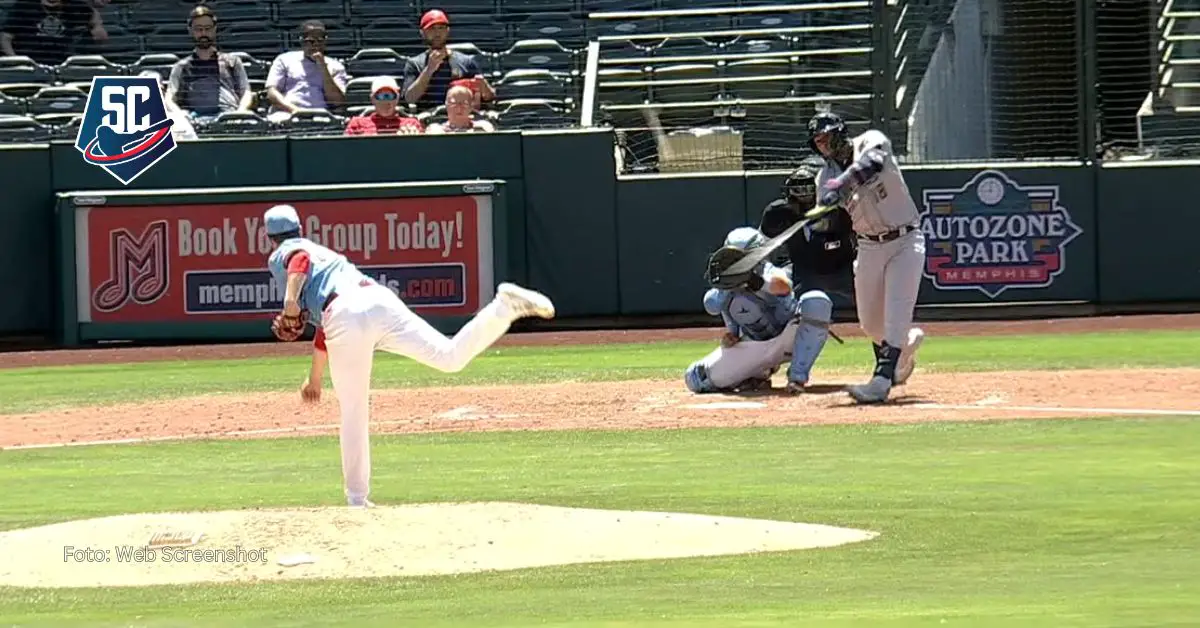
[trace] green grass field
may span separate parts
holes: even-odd
[[[381,504],[435,501],[500,500],[567,506],[690,512],[812,522],[880,531],[876,540],[839,548],[729,557],[566,566],[474,575],[204,586],[64,590],[0,588],[0,626],[886,626],[1197,626],[1200,617],[1200,424],[1187,418],[1132,418],[713,430],[486,433],[374,437],[374,499]],[[341,504],[340,470],[334,437],[256,441],[209,441],[0,452],[0,530],[127,512]],[[223,391],[290,389],[305,365],[299,359],[0,370],[0,412],[10,413]],[[922,350],[921,369],[931,371],[1197,366],[1200,333],[1126,333],[1050,337],[931,338]],[[490,352],[456,377],[385,357],[377,360],[376,387],[671,377],[710,346],[692,343],[611,347],[515,348]],[[866,366],[862,348],[830,344],[820,368],[861,373]]]

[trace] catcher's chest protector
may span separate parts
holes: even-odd
[[[744,335],[753,340],[766,340],[778,336],[783,330],[792,316],[792,308],[788,307],[785,299],[776,298],[772,295],[764,296],[754,293],[739,291],[728,300],[725,313],[739,328]]]

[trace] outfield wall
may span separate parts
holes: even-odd
[[[782,173],[729,173],[686,176],[615,176],[613,134],[602,129],[562,132],[511,132],[443,136],[210,140],[187,143],[127,187],[84,161],[70,144],[0,147],[5,183],[0,273],[10,295],[8,307],[0,309],[0,335],[41,334],[70,341],[125,337],[266,337],[262,311],[210,311],[194,308],[198,287],[149,263],[129,266],[128,302],[174,299],[168,308],[123,319],[124,326],[80,329],[80,300],[97,298],[95,277],[152,249],[156,243],[121,233],[164,220],[162,247],[182,252],[180,219],[217,226],[230,214],[242,223],[275,202],[295,202],[304,213],[320,200],[323,221],[373,222],[379,233],[387,233],[389,200],[416,225],[423,206],[400,196],[472,196],[462,188],[474,181],[493,186],[498,199],[487,246],[500,254],[485,271],[491,282],[518,281],[553,295],[562,318],[700,314],[704,259],[732,227],[756,223],[761,210],[779,191]],[[910,191],[923,212],[929,241],[921,304],[1080,302],[1100,305],[1200,301],[1200,248],[1191,244],[1200,215],[1171,203],[1200,181],[1187,175],[1195,165],[1166,163],[1111,166],[1009,163],[906,167]],[[410,279],[426,271],[443,298],[454,299],[455,290],[480,296],[492,287],[449,283],[413,245],[385,261]],[[239,252],[188,269],[211,274],[251,272],[266,260]],[[89,263],[81,264],[74,230],[82,207],[116,221],[88,223],[90,248],[110,246],[109,255],[89,249]],[[436,302],[418,308],[445,330],[456,328],[472,306]],[[138,272],[163,275],[183,284],[159,286]],[[421,181],[425,186],[360,186],[338,191],[341,184],[390,184]],[[78,271],[87,270],[93,295],[86,297]],[[230,198],[247,205],[235,211],[221,208]],[[370,264],[360,251],[346,251],[353,261]],[[376,204],[351,202],[367,196]]]

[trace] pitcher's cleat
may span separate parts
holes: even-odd
[[[499,296],[508,308],[514,319],[536,316],[545,319],[552,319],[555,315],[555,307],[552,301],[546,296],[541,293],[506,282],[499,285],[497,291]]]

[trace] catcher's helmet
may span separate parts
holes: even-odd
[[[832,137],[829,147],[833,153],[837,153],[841,146],[847,143],[848,130],[842,118],[837,114],[830,112],[820,112],[813,116],[808,122],[809,147],[818,155],[823,157],[814,141],[819,134],[831,133]]]
[[[745,252],[762,245],[765,241],[763,234],[757,229],[753,227],[739,227],[729,232],[723,245],[739,248]]]

